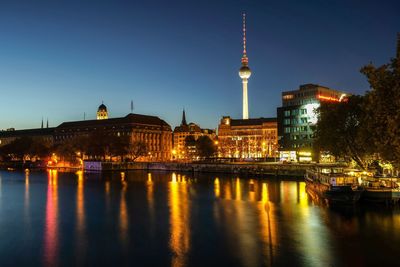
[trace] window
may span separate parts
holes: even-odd
[[[290,115],[290,110],[285,110],[284,113],[285,117],[291,116]]]
[[[291,111],[291,115],[298,115],[299,111],[298,109],[295,109]]]
[[[285,127],[284,129],[284,133],[290,133],[290,127]]]
[[[289,125],[290,123],[290,119],[286,119],[288,118],[284,119],[284,125]]]

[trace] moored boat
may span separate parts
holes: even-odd
[[[315,166],[307,170],[305,179],[308,189],[311,190],[330,204],[354,204],[358,202],[360,198],[363,191],[363,188],[359,185],[357,177],[347,175],[344,171],[342,167],[332,166]]]
[[[398,202],[400,198],[400,188],[398,178],[392,178],[384,177],[386,178],[377,177],[373,177],[363,176],[362,179],[362,184],[365,189],[362,195],[362,201],[368,202],[383,203],[389,204]]]

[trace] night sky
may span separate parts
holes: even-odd
[[[361,95],[369,88],[366,79],[358,70],[371,61],[377,65],[386,63],[395,55],[396,33],[400,31],[400,1],[232,1],[92,1],[67,1],[0,1],[0,130],[12,127],[19,129],[40,127],[42,117],[50,120],[50,126],[56,126],[64,121],[82,120],[85,111],[87,119],[94,119],[97,108],[102,101],[108,106],[110,118],[124,116],[130,112],[130,101],[134,102],[134,112],[159,116],[173,127],[180,123],[182,108],[186,109],[187,119],[207,128],[216,128],[222,115],[241,118],[242,106],[242,88],[238,73],[242,51],[241,12],[246,10],[249,65],[253,73],[249,81],[249,117],[275,117],[282,90],[296,90],[300,84],[314,83]]]

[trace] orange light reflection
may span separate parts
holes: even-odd
[[[46,266],[57,266],[58,241],[58,192],[57,188],[58,182],[58,175],[57,170],[48,170],[48,185],[47,192],[45,220],[44,243],[44,262]]]

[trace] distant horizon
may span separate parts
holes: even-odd
[[[15,1],[3,3],[0,12],[0,24],[3,32],[0,38],[0,114],[0,129],[14,128],[18,130],[40,128],[42,118],[54,127],[66,121],[82,120],[85,112],[87,120],[96,118],[96,110],[103,100],[111,118],[123,117],[130,113],[132,100],[135,108],[133,113],[156,116],[166,121],[173,128],[180,124],[182,109],[185,108],[188,121],[196,123],[202,128],[216,129],[222,116],[242,117],[242,102],[241,81],[238,75],[242,53],[242,12],[247,11],[247,52],[252,75],[249,80],[249,118],[276,117],[276,108],[281,105],[281,92],[298,89],[300,85],[311,83],[355,94],[364,94],[369,88],[367,80],[358,70],[370,62],[377,66],[387,63],[395,56],[396,35],[400,28],[399,11],[400,3],[396,1],[385,1],[378,3],[374,1],[336,1],[327,3],[287,1],[278,3],[231,1],[219,1],[215,3],[183,3],[172,1],[167,5],[163,2],[138,4],[115,1],[111,3],[101,2],[94,4],[71,1],[44,1],[37,3]]]

